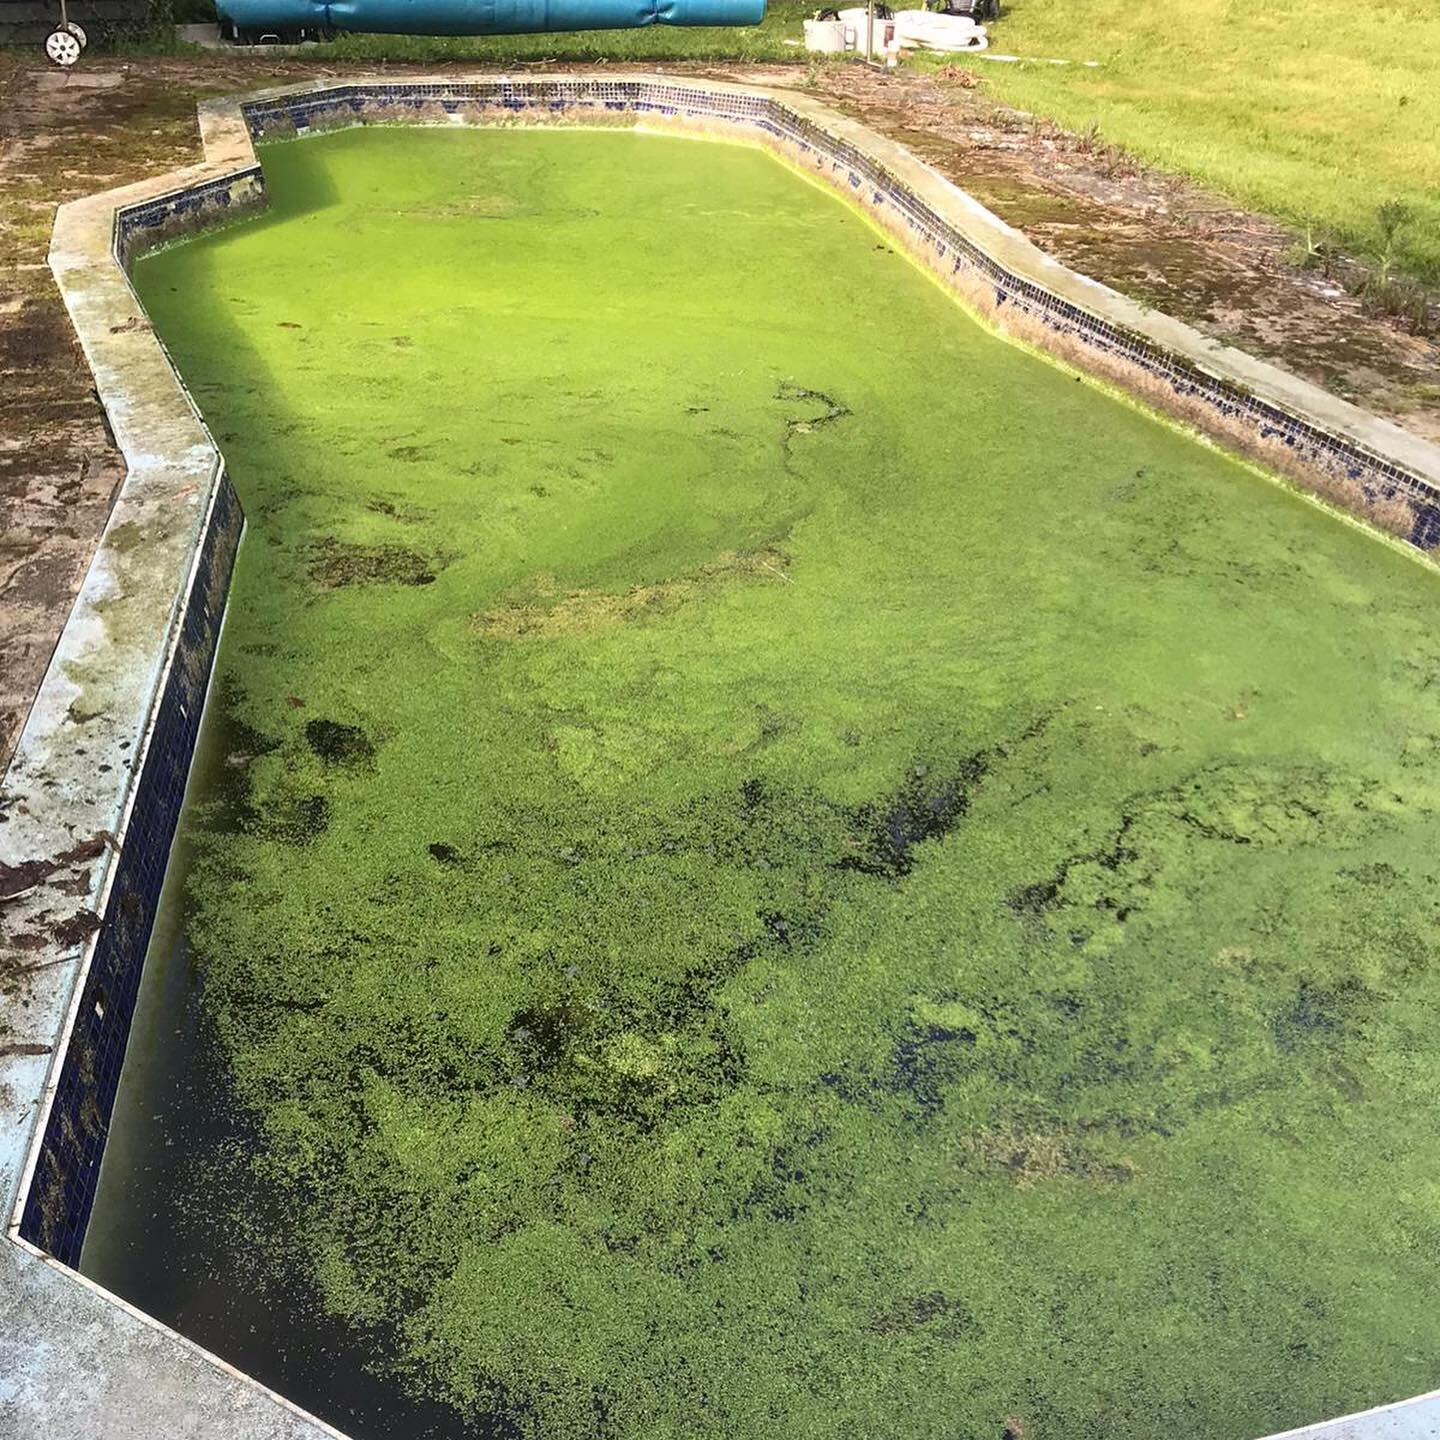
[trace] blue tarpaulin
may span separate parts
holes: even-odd
[[[245,31],[334,30],[398,34],[447,35],[493,35],[632,28],[658,24],[686,26],[740,26],[757,24],[764,16],[765,0],[217,0],[221,18]]]

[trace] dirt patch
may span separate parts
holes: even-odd
[[[48,878],[58,867],[56,861],[30,860],[14,866],[0,862],[0,901],[12,899],[22,895]]]
[[[102,923],[100,917],[92,910],[83,908],[74,915],[55,925],[52,932],[54,938],[62,947],[70,948],[80,944],[99,929]]]
[[[0,902],[16,899],[34,887],[48,880],[59,870],[68,866],[81,866],[99,857],[108,846],[115,846],[114,838],[107,830],[88,839],[78,842],[67,850],[49,859],[30,859],[14,866],[0,861]],[[78,879],[83,881],[86,873],[82,871]]]
[[[381,584],[395,584],[407,586],[426,586],[434,583],[441,566],[431,559],[401,545],[366,546],[327,538],[310,546],[308,574],[313,585],[322,590]]]

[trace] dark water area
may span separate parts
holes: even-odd
[[[466,1418],[447,1405],[417,1400],[385,1366],[388,1338],[350,1326],[321,1305],[283,1209],[257,1186],[252,1160],[261,1139],[233,1095],[232,1077],[205,1012],[201,980],[187,939],[184,883],[190,854],[182,819],[153,935],[81,1266],[81,1273],[358,1440],[484,1440],[505,1435],[504,1427]],[[244,798],[234,781],[235,759],[247,739],[213,702],[207,710],[187,793],[187,819],[198,797],[233,810]]]

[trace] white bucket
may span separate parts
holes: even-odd
[[[804,24],[804,43],[807,51],[831,54],[845,53],[846,47],[846,26],[840,21],[805,19]]]
[[[839,12],[840,20],[847,30],[848,48],[859,53],[865,53],[868,16],[867,8],[848,8]],[[877,15],[874,19],[871,56],[877,58],[884,56],[895,35],[894,20],[884,19]]]

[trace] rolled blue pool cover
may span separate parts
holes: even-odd
[[[221,18],[246,31],[276,31],[302,28],[397,34],[473,36],[635,28],[653,25],[700,26],[745,26],[758,24],[765,13],[765,0],[217,0]]]

